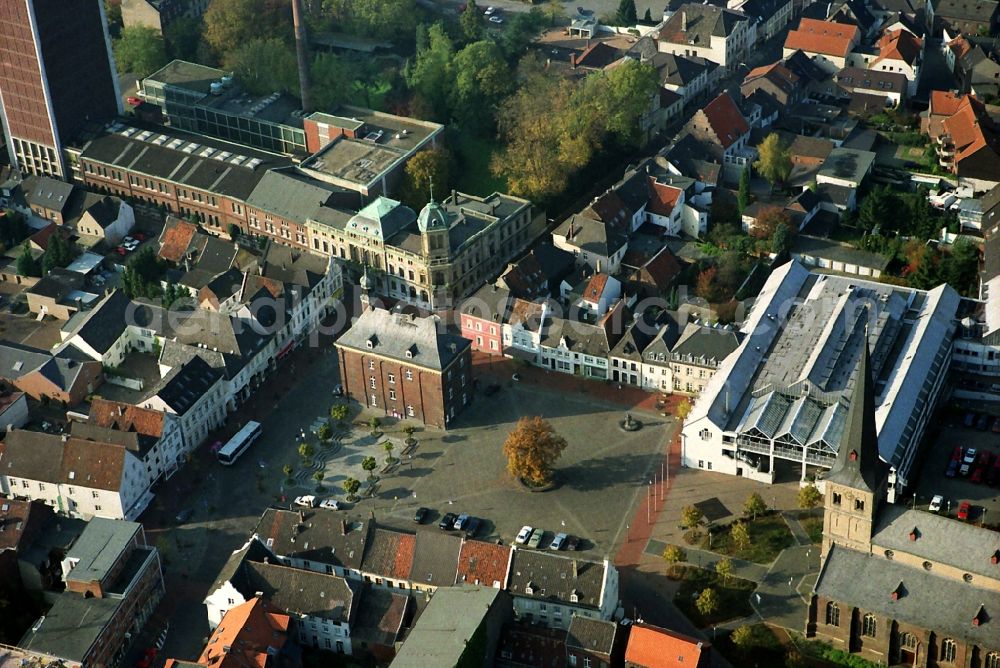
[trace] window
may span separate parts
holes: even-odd
[[[569,666],[574,667],[577,665],[577,658],[574,654],[569,654],[567,658]]]
[[[877,621],[874,615],[869,613],[863,617],[862,624],[862,635],[874,638],[876,637],[877,627]]]
[[[950,638],[947,638],[942,641],[939,656],[940,661],[954,662],[956,657],[956,644],[954,640]]]
[[[405,372],[405,376],[406,380],[411,381],[413,380],[413,376],[412,371],[408,370],[406,371]]]
[[[832,497],[832,503],[835,505],[840,506],[841,504],[842,498],[840,493],[833,492]]]
[[[376,379],[373,375],[371,378],[370,376],[370,385],[371,389],[377,389]]]
[[[374,370],[375,368],[375,363],[372,359],[370,362],[369,360],[369,370]]]
[[[917,642],[916,636],[910,633],[905,632],[900,634],[899,641],[900,649],[912,652],[916,652]]]
[[[855,499],[855,502],[854,507],[855,511],[864,511],[864,501],[861,499]]]
[[[395,374],[391,373],[388,373],[387,376],[388,381],[391,385],[395,383]]]
[[[102,507],[99,505],[95,505],[94,508],[95,512],[98,512],[102,510]]]
[[[396,399],[396,394],[395,390],[390,389],[389,392],[389,399],[395,401]]]
[[[408,405],[406,408],[407,416],[410,417],[414,417],[415,415],[414,407],[412,405]]]
[[[986,655],[984,663],[984,668],[1000,668],[1000,653],[995,652],[991,652]]]
[[[370,405],[373,406],[377,406],[377,398],[375,394],[372,394],[370,398]]]
[[[827,603],[826,610],[826,624],[830,626],[839,626],[839,606],[831,601]]]

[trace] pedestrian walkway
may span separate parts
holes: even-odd
[[[686,553],[685,563],[705,569],[714,571],[717,563],[727,557],[721,554],[684,545],[676,545]],[[768,566],[736,558],[728,557],[733,567],[733,576],[759,583],[764,579],[768,572]],[[652,539],[648,542],[645,552],[651,555],[661,555],[668,544],[658,540]]]
[[[794,631],[801,631],[804,625],[812,588],[817,576],[820,564],[820,546],[807,545],[788,548],[781,553],[768,571],[751,598],[751,603],[759,615],[769,623]]]
[[[799,546],[808,545],[812,543],[811,539],[799,520],[798,513],[793,511],[781,511],[781,515],[785,521]]]

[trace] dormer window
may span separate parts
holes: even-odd
[[[571,593],[569,599],[570,597],[570,602],[574,603],[578,603],[580,598],[579,595],[578,591],[574,589]]]
[[[378,343],[378,339],[376,335],[372,335],[367,339],[366,344],[368,349],[373,349]]]
[[[534,586],[532,582],[528,582],[525,587],[525,593],[528,595],[533,595],[534,591]]]

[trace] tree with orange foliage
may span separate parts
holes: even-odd
[[[551,481],[553,465],[567,445],[566,440],[557,434],[549,423],[538,416],[521,418],[515,428],[508,436],[504,444],[504,453],[507,457],[509,473],[532,485],[543,486]]]
[[[791,231],[793,226],[789,216],[780,206],[770,206],[766,207],[762,207],[757,217],[756,221],[750,229],[750,235],[758,239],[772,239],[775,230],[780,225],[784,225]]]
[[[698,296],[710,302],[717,300],[717,291],[716,278],[718,271],[717,267],[713,265],[708,267],[699,273],[696,280],[695,291]]]

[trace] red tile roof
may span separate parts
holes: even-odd
[[[972,49],[972,45],[965,36],[960,34],[950,42],[948,43],[948,47],[955,53],[956,60],[960,60],[966,56]],[[942,91],[934,91],[937,92],[944,92]]]
[[[134,431],[140,434],[159,438],[162,434],[166,418],[164,412],[96,397],[91,401],[90,422],[100,427],[109,428],[125,431]]]
[[[791,91],[798,83],[800,77],[790,70],[779,60],[774,63],[756,68],[750,71],[746,76],[743,83],[745,84],[759,78],[766,78],[784,91]]]
[[[683,191],[679,188],[672,186],[658,183],[654,177],[649,177],[650,197],[647,207],[647,211],[653,214],[667,217],[671,216],[676,206],[679,201]]]
[[[936,115],[953,116],[965,102],[966,95],[958,95],[950,91],[932,90],[929,97],[929,115]]]
[[[797,29],[789,32],[784,45],[785,49],[797,49],[807,53],[816,53],[840,57],[846,57],[858,40],[859,32],[857,25],[819,20],[808,18],[802,18]]]
[[[879,51],[879,55],[868,68],[872,69],[879,62],[885,60],[899,60],[913,66],[922,50],[922,41],[907,30],[899,29],[887,33],[880,38],[877,44]]]
[[[582,296],[584,300],[596,302],[603,296],[609,276],[608,273],[600,272],[594,274],[589,281],[584,291]]]
[[[958,110],[955,114],[944,120],[943,125],[944,132],[950,136],[956,150],[955,159],[955,164],[959,165],[964,160],[980,150],[989,146],[998,146],[998,139],[983,126],[989,125],[989,121],[982,109],[980,104],[970,96],[966,95]]]
[[[164,229],[161,239],[161,246],[159,252],[159,256],[169,261],[177,263],[182,261],[189,245],[197,232],[197,227],[191,223],[178,219]]]
[[[681,266],[677,258],[669,248],[665,247],[657,255],[646,264],[643,268],[655,284],[660,289],[665,289],[670,286],[671,282],[681,273]]]
[[[391,576],[402,579],[409,579],[412,566],[416,541],[416,537],[411,534],[401,534],[399,539]]]
[[[697,667],[702,659],[702,655],[710,647],[708,643],[664,629],[649,625],[636,623],[632,625],[625,655],[625,661],[646,668],[668,668],[679,667],[684,668]]]
[[[574,66],[595,69],[603,69],[622,58],[622,52],[618,49],[604,42],[596,42],[586,49],[579,55],[573,58]]]
[[[510,560],[510,547],[476,540],[468,540],[463,543],[460,552],[456,585],[465,583],[502,588],[506,587],[507,571]]]
[[[47,250],[48,244],[54,233],[58,232],[63,238],[68,240],[70,236],[69,230],[60,226],[53,222],[38,231],[29,237],[29,241],[37,246],[43,251]]]
[[[707,119],[713,132],[724,150],[728,148],[742,136],[750,131],[750,127],[731,96],[724,92],[711,101],[701,110]]]
[[[260,598],[255,598],[232,608],[225,614],[196,663],[214,668],[265,668],[268,664],[269,648],[280,651],[286,642],[291,617]]]

